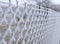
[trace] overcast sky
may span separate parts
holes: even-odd
[[[60,6],[60,0],[52,0],[50,1],[54,4],[59,4]]]
[[[52,3],[56,4],[60,4],[60,0],[51,0]],[[21,4],[25,2],[27,0],[18,0],[19,2],[19,4]],[[16,0],[11,0],[11,3],[15,5],[16,5]],[[2,2],[10,3],[9,2],[9,0],[0,0]]]

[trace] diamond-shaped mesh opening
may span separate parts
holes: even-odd
[[[4,38],[7,44],[9,44],[10,40],[12,36],[12,34],[8,32],[8,34],[4,37],[6,38]]]
[[[29,40],[29,36],[26,36],[24,40],[26,44]]]
[[[14,32],[17,26],[17,22],[16,24],[15,21],[13,21],[10,28],[12,32]]]
[[[28,22],[27,20],[26,26],[27,30],[29,28],[30,24],[29,20]]]
[[[23,30],[22,33],[22,37],[25,38],[27,31],[28,30]]]
[[[4,34],[7,29],[7,25],[5,21],[3,21],[1,25],[0,23],[0,32],[3,36]]]
[[[19,23],[19,27],[21,30],[24,26],[26,24],[22,21],[20,22]]]
[[[14,36],[17,41],[19,38],[19,32],[17,32],[19,31],[15,32]]]
[[[13,7],[11,8],[13,12],[16,12],[17,8],[18,7]]]
[[[21,38],[18,40],[18,44],[22,44],[23,42],[23,38]]]
[[[20,21],[22,16],[19,10],[18,12],[17,10],[16,14],[16,18],[15,16],[16,22],[19,22]]]
[[[26,21],[28,16],[27,17],[27,13],[24,13],[23,18],[24,21]]]
[[[24,7],[19,7],[19,11],[21,12],[22,15],[25,11],[27,9]]]
[[[16,41],[14,39],[11,44],[16,44]]]
[[[10,20],[12,20],[14,15],[13,14],[12,12],[8,12],[6,15],[6,19],[8,23],[12,21]]]

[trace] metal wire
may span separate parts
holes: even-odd
[[[18,0],[16,0],[17,6],[18,8]]]
[[[0,36],[0,42],[3,42],[0,44],[46,44],[46,42],[47,42],[51,39],[55,25],[55,15],[58,13],[54,14],[56,12],[51,9],[47,8],[41,6],[40,9],[36,7],[38,6],[36,5],[31,5],[26,3],[25,7],[26,5],[26,8],[18,6],[18,0],[16,0],[16,2],[17,6],[15,7],[11,6],[11,1],[13,0],[9,0],[9,7],[7,8],[4,7],[4,8],[0,6],[0,22],[1,20],[0,28],[0,32],[2,36]],[[1,15],[4,13],[4,16]],[[40,14],[39,12],[40,10]]]

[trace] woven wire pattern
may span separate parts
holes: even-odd
[[[51,38],[52,34],[53,30],[52,32],[54,25],[55,27],[55,14],[53,13],[57,13],[51,9],[47,8],[41,6],[40,10],[39,7],[35,5],[33,5],[27,4],[26,7],[17,7],[19,8],[15,7],[11,6],[12,7],[4,7],[0,6],[0,36],[1,34],[0,39],[1,44],[45,44],[45,43],[48,39],[50,35]]]

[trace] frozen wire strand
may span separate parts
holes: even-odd
[[[9,8],[11,5],[11,0],[9,0]]]
[[[17,6],[18,8],[18,0],[16,0]]]

